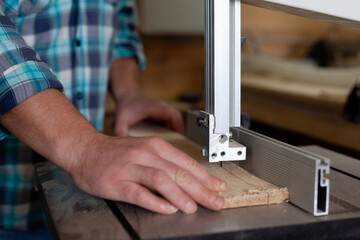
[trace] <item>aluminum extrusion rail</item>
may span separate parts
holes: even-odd
[[[239,162],[240,166],[261,178],[280,187],[287,187],[290,195],[290,202],[310,213],[316,216],[327,215],[329,211],[329,194],[330,182],[325,175],[330,173],[330,160],[326,158],[306,151],[301,149],[281,142],[244,128],[231,128],[234,140],[244,144],[247,148],[247,160]]]

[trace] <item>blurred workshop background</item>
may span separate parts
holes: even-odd
[[[293,145],[316,144],[360,159],[360,84],[356,85],[360,78],[360,29],[352,29],[337,25],[246,5],[242,5],[242,36],[247,39],[242,49],[242,111],[249,114],[251,121],[251,129]],[[140,29],[147,59],[147,69],[141,76],[145,94],[150,97],[169,101],[182,111],[203,108],[204,70],[204,0],[147,0],[138,2],[140,21]],[[109,99],[107,107],[106,131],[110,131],[113,120],[114,105]]]

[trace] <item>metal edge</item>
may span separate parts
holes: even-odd
[[[316,172],[315,179],[317,179],[315,186],[314,211],[313,209],[315,217],[316,216],[320,216],[327,215],[329,212],[329,202],[330,196],[329,198],[330,188],[330,180],[324,176],[327,174],[328,176],[330,173],[330,160],[326,158],[326,164],[321,163],[317,162],[316,165]],[[325,198],[324,200],[321,194],[324,194]],[[320,197],[320,202],[319,200]]]
[[[326,158],[306,151],[282,142],[276,140],[244,128],[231,128],[234,140],[244,144],[248,150],[248,157],[246,161],[239,163],[242,167],[263,179],[281,187],[288,187],[290,196],[290,202],[306,211],[311,213],[315,216],[327,215],[329,211],[329,198],[330,182],[325,175],[330,173],[330,160]],[[256,154],[256,158],[252,158],[251,153],[255,147],[257,152],[268,151],[268,155],[260,153]],[[278,173],[291,178],[286,180],[281,177],[277,177]],[[298,171],[304,171],[300,174],[289,175],[290,172],[296,172]],[[304,192],[311,192],[314,194],[302,196]],[[252,141],[244,142],[244,138]],[[271,170],[277,173],[271,175]],[[271,160],[272,161],[270,165],[266,163]],[[294,169],[296,164],[299,169]],[[313,180],[307,179],[309,176]],[[307,182],[307,186],[302,184]],[[313,202],[310,208],[310,202]],[[241,138],[240,134],[244,135]],[[261,166],[257,165],[259,162]]]

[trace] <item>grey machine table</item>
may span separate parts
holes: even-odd
[[[60,169],[48,162],[43,162],[35,164],[37,186],[41,196],[51,233],[53,239],[146,239],[306,239],[360,239],[360,160],[350,158],[317,146],[306,146],[301,148],[328,157],[331,161],[331,171],[329,178],[331,182],[329,215],[316,217],[289,203],[274,205],[250,207],[224,210],[217,212],[201,208],[195,214],[189,215],[179,212],[173,215],[162,215],[128,204],[100,199],[87,194],[78,189],[67,175]]]

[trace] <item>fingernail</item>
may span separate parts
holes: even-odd
[[[227,186],[225,182],[221,182],[218,186],[218,189],[221,191],[225,191],[227,188]]]
[[[178,210],[179,209],[174,206],[170,204],[167,204],[167,209],[172,213],[176,213]]]
[[[192,213],[194,213],[195,212],[197,208],[196,204],[190,201],[188,203],[187,201],[186,207],[185,205],[186,211],[187,214]]]
[[[225,203],[223,198],[219,196],[216,195],[213,199],[213,201],[212,201],[215,206],[220,209],[223,207],[224,203]]]

